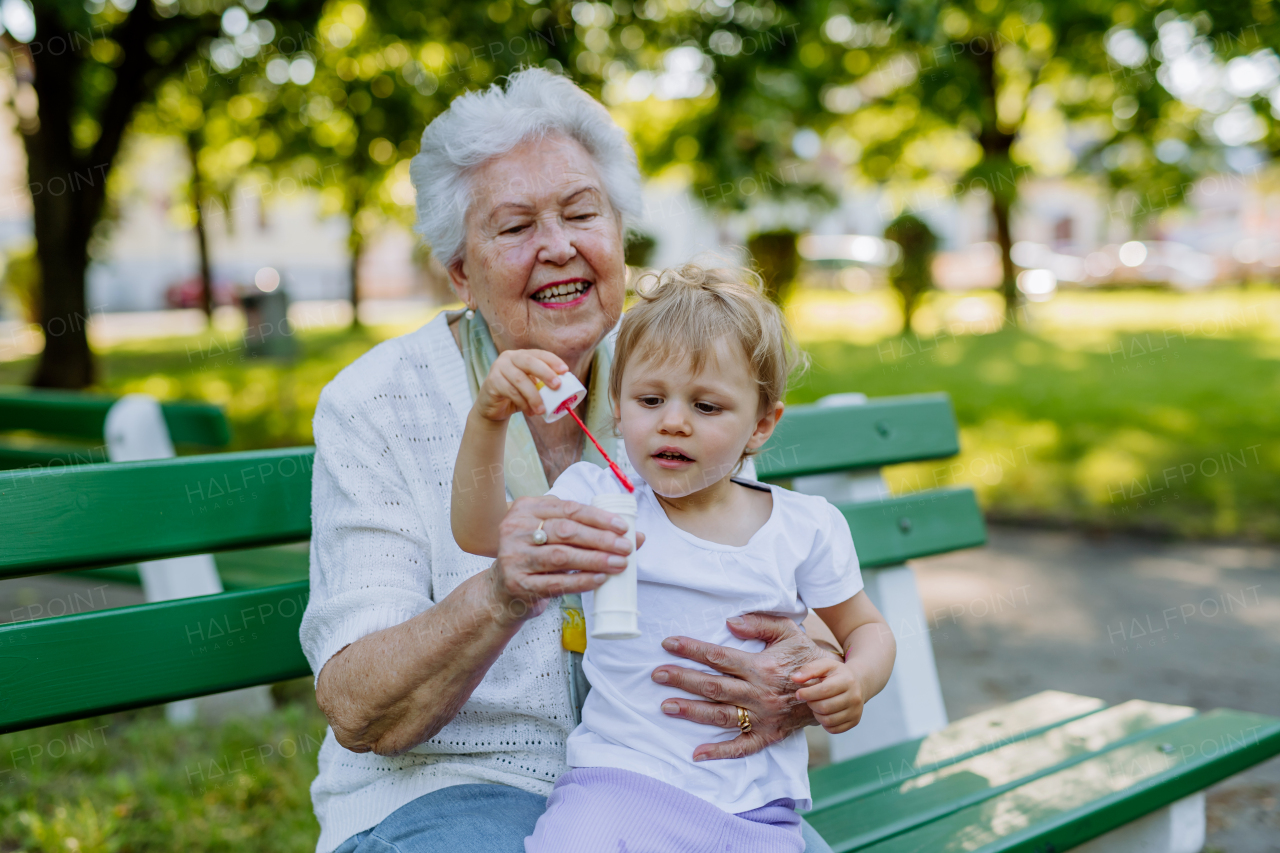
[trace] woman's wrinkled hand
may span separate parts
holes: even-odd
[[[540,615],[552,597],[597,589],[611,575],[623,571],[632,546],[626,536],[627,524],[622,517],[604,510],[551,496],[520,498],[514,502],[499,527],[499,548],[497,558],[489,570],[493,604],[497,609],[496,618],[522,620]],[[532,535],[540,523],[547,536],[546,544],[534,545]],[[637,533],[637,548],[643,541],[643,534]]]
[[[702,700],[674,697],[663,701],[662,710],[668,715],[726,729],[739,729],[737,705],[747,709],[752,731],[727,741],[702,744],[695,749],[692,760],[735,758],[753,754],[816,722],[811,708],[795,694],[803,685],[791,677],[805,665],[833,655],[819,646],[789,618],[751,613],[727,620],[730,631],[739,638],[764,640],[766,648],[756,654],[680,636],[666,638],[662,645],[668,652],[707,665],[724,675],[715,675],[675,665],[660,666],[651,674],[654,681],[706,698]]]

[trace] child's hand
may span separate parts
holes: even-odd
[[[559,374],[567,373],[568,367],[557,355],[541,350],[509,350],[499,354],[478,393],[472,410],[487,421],[504,422],[517,412],[540,415],[545,409],[535,383],[537,379],[555,390],[560,384]]]
[[[835,734],[845,732],[857,725],[862,716],[864,704],[864,691],[858,678],[849,665],[824,656],[803,666],[791,675],[793,680],[806,685],[796,691],[796,697],[808,704],[818,722],[828,733]]]

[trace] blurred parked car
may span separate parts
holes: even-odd
[[[202,287],[200,277],[194,276],[169,287],[165,293],[167,307],[174,309],[202,308],[201,291]],[[215,280],[213,284],[213,301],[215,306],[236,305],[235,285],[225,280]]]

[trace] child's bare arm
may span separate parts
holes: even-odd
[[[835,606],[814,609],[840,641],[845,654],[844,664],[825,657],[807,664],[793,674],[793,680],[806,685],[795,692],[798,698],[808,703],[819,723],[832,734],[850,730],[860,721],[864,703],[882,690],[889,679],[896,654],[896,642],[886,622],[865,592],[861,591],[853,597]]]
[[[454,470],[451,505],[451,527],[456,542],[466,552],[495,558],[498,546],[498,527],[508,508],[505,493],[504,456],[507,421],[518,411],[538,416],[545,411],[534,380],[556,389],[559,385],[558,375],[567,371],[567,365],[552,353],[535,350],[514,350],[501,353],[480,388],[467,420]]]

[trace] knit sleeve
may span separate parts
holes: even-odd
[[[408,620],[433,605],[428,536],[411,500],[406,480],[379,428],[361,405],[330,385],[321,395],[314,420],[316,450],[312,490],[312,537],[310,555],[310,600],[300,628],[301,645],[316,677],[331,656],[362,637]]]

